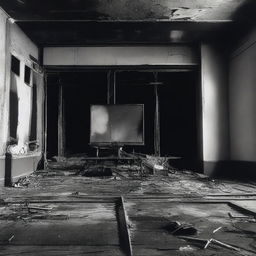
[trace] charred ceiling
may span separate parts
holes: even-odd
[[[2,0],[0,3],[3,8],[16,20],[85,20],[126,21],[142,21],[163,20],[167,21],[178,20],[193,20],[197,21],[214,20],[232,20],[232,16],[240,6],[246,2],[246,0],[161,0],[138,0],[134,1],[128,0],[57,0],[46,0],[42,1],[38,0]]]
[[[188,24],[184,22],[174,22],[170,23],[152,22],[124,22],[120,23],[106,22],[99,23],[95,22],[39,22],[35,24],[34,22],[19,22],[20,27],[37,43],[45,46],[66,45],[87,45],[96,44],[100,45],[105,44],[144,44],[149,43],[153,44],[178,43],[194,43],[203,38],[205,39],[216,38],[216,31],[224,36],[227,31],[231,29],[232,25],[228,23],[223,25],[219,24],[193,23]]]
[[[98,44],[142,44],[193,43],[203,40],[214,39],[225,40],[231,37],[231,31],[244,30],[244,24],[251,20],[255,16],[252,10],[256,10],[255,0],[138,0],[134,1],[128,0],[41,0],[0,0],[0,5],[34,42],[42,46],[68,46]]]

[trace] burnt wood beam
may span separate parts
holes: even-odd
[[[120,242],[121,247],[127,256],[132,256],[133,254],[131,240],[131,238],[128,223],[128,218],[127,213],[126,211],[123,197],[122,196],[117,200],[116,205],[116,210],[118,225],[119,232]]]
[[[115,82],[115,71],[111,70],[109,70],[107,76],[107,104],[115,104],[116,102]]]
[[[63,87],[60,83],[59,85],[59,97],[58,114],[58,156],[64,156],[65,152],[65,131],[64,114],[64,104],[63,91]]]
[[[154,72],[155,81],[152,83],[150,83],[154,86],[155,100],[155,110],[154,127],[154,148],[155,154],[156,156],[160,156],[160,120],[159,102],[158,87],[159,84],[157,80],[158,80],[158,73],[156,72]]]
[[[216,34],[220,36],[222,34],[227,35],[230,31],[234,30],[234,22],[205,22],[165,21],[150,21],[152,22],[144,21],[110,21],[66,20],[39,20],[35,21],[31,20],[20,20],[14,22],[37,44],[42,47],[49,46],[59,46],[63,45],[74,46],[113,44],[123,43],[124,44],[159,44],[182,43],[194,43],[206,38],[207,37],[214,37],[216,40]]]

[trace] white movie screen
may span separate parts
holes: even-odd
[[[110,143],[131,144],[144,144],[144,106],[139,104],[130,105],[92,105],[90,111],[91,116],[90,131],[90,144]]]

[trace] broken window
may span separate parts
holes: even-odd
[[[30,85],[31,75],[31,71],[30,66],[29,68],[26,64],[25,66],[24,75],[24,82],[29,85]]]
[[[12,54],[11,59],[11,71],[14,72],[18,77],[20,74],[20,60],[14,56]]]
[[[35,81],[36,80],[35,78],[36,74],[37,73],[33,72],[33,78],[34,76],[33,82],[32,99],[32,110],[31,115],[30,130],[29,141],[33,144],[32,147],[33,149],[37,142],[37,85]]]

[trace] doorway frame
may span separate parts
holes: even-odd
[[[200,66],[196,64],[190,65],[173,65],[169,66],[165,65],[133,65],[125,66],[127,65],[109,66],[69,66],[67,65],[63,66],[53,65],[49,66],[45,66],[45,78],[50,74],[59,74],[63,72],[84,72],[103,71],[107,71],[107,104],[116,104],[116,73],[119,72],[131,71],[142,72],[150,72],[154,73],[163,72],[196,72],[198,77],[197,81],[196,90],[196,109],[197,137],[197,141],[198,149],[197,147],[198,156],[196,160],[197,164],[197,170],[201,173],[203,173],[203,147],[202,108],[202,85],[200,77]],[[48,161],[47,156],[47,123],[46,121],[45,130],[45,144],[44,153],[46,165]],[[63,134],[63,119],[57,122],[62,125],[58,125],[58,129],[61,129],[61,134]],[[45,117],[47,121],[47,100],[45,103]],[[47,99],[47,79],[45,79],[46,97]],[[60,151],[58,147],[58,152],[62,152],[64,156],[65,149],[61,148]],[[155,133],[159,135],[159,141],[160,139],[160,127],[158,127],[159,131]],[[64,106],[62,105],[58,109],[63,110]],[[160,150],[155,148],[155,153]],[[58,115],[58,120],[62,115]],[[156,95],[157,98],[157,92]]]

